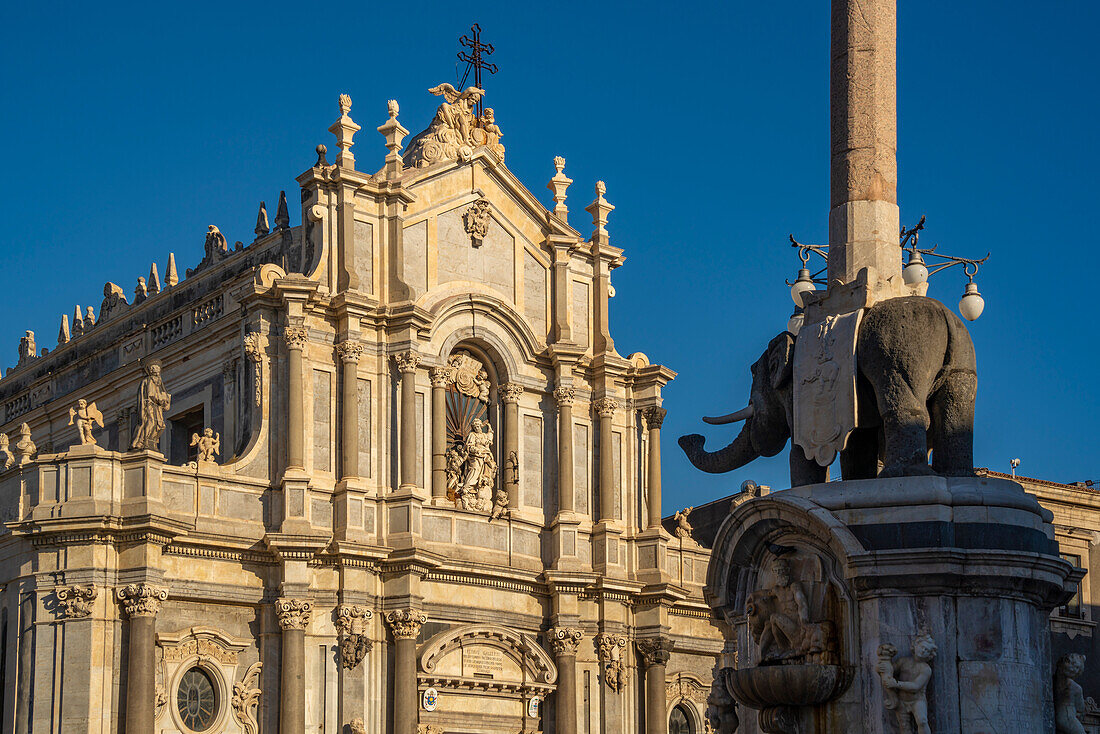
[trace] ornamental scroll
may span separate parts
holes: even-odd
[[[490,383],[487,371],[482,363],[467,352],[456,352],[449,359],[443,371],[444,383],[447,389],[447,450],[445,456],[448,499],[463,509],[490,513],[495,503],[494,490],[496,485],[497,465],[494,449],[495,436],[488,417]]]

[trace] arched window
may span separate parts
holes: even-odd
[[[691,726],[691,722],[687,714],[682,705],[677,705],[673,710],[670,716],[668,730],[669,734],[694,734]]]
[[[186,671],[180,680],[176,698],[177,712],[185,727],[193,732],[204,732],[212,726],[218,711],[218,704],[215,686],[209,674],[200,667],[195,666]]]

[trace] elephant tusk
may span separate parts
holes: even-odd
[[[724,416],[716,417],[703,417],[703,421],[709,424],[716,425],[722,425],[736,422],[748,419],[753,415],[753,406],[750,402],[748,406],[736,412]]]

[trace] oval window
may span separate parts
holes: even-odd
[[[670,716],[669,723],[669,734],[692,734],[690,721],[682,706],[676,706],[673,710]]]
[[[183,724],[192,731],[197,732],[205,731],[213,725],[217,712],[217,698],[214,682],[206,671],[198,667],[193,667],[184,673],[180,681],[176,699],[177,711]]]

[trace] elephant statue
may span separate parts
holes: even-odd
[[[973,476],[973,425],[976,390],[976,359],[972,340],[962,321],[943,304],[925,296],[907,296],[880,301],[865,311],[856,336],[856,425],[839,457],[843,479],[860,479],[937,474],[949,476]],[[744,420],[743,428],[730,444],[714,453],[704,449],[705,438],[697,434],[682,436],[678,442],[691,462],[702,471],[717,473],[732,471],[759,457],[779,454],[793,434],[793,363],[796,335],[785,331],[772,339],[763,355],[752,366],[752,384],[748,407],[720,418],[703,418],[708,423],[720,425]],[[828,471],[792,442],[790,457],[791,487],[828,481]]]

